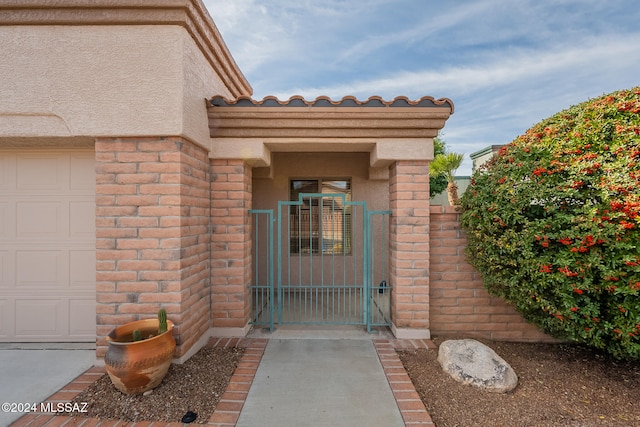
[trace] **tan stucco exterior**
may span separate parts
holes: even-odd
[[[201,145],[208,145],[208,127],[204,99],[214,93],[232,96],[251,94],[251,89],[233,61],[201,2],[197,0],[168,1],[128,0],[115,6],[108,2],[74,0],[63,2],[42,0],[29,2],[4,2],[0,7],[0,42],[4,56],[12,60],[0,61],[0,142],[6,145],[57,143],[63,138],[66,144],[91,144],[94,136],[125,136],[180,135]]]
[[[389,208],[388,180],[369,180],[368,154],[364,153],[274,153],[273,158],[273,179],[262,179],[254,176],[253,183],[254,194],[253,203],[253,209],[276,209],[278,200],[289,200],[289,179],[335,178],[350,178],[352,183],[352,200],[366,201],[369,209],[385,210]]]

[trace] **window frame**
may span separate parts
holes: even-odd
[[[323,214],[312,212],[318,208],[318,200],[312,200],[311,204],[295,205],[289,206],[289,253],[297,255],[331,255],[348,256],[352,255],[353,229],[352,206],[348,205],[344,206],[337,221],[339,229],[334,225],[326,226],[326,214],[335,215],[335,205],[323,204]],[[344,202],[351,202],[353,191],[351,177],[316,177],[312,178],[290,178],[288,190],[289,201],[298,202],[300,193],[329,194],[345,194]],[[346,183],[344,192],[324,192],[324,183],[335,181]],[[309,224],[310,233],[305,233],[306,226],[299,229],[303,231],[299,234],[295,224],[300,224],[301,219],[297,214],[303,210],[309,211],[309,218],[305,224]],[[294,191],[294,183],[304,181],[315,182],[316,191]],[[325,243],[328,228],[331,231],[331,242],[328,248]],[[305,238],[310,243],[306,246],[301,245]],[[335,233],[342,234],[339,238],[335,239]],[[327,213],[326,208],[331,205],[332,209]],[[320,241],[324,242],[320,251]],[[335,199],[327,197],[327,201]],[[341,249],[336,251],[336,246]]]

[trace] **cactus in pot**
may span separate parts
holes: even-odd
[[[124,393],[131,394],[139,394],[156,387],[162,380],[167,373],[175,352],[176,344],[172,331],[174,324],[167,317],[165,309],[160,309],[157,318],[139,320],[125,324],[114,329],[106,337],[109,344],[105,358],[105,367],[114,386]]]
[[[158,323],[159,321],[158,328],[158,335],[159,335],[167,331],[167,316],[165,308],[161,308],[158,312]]]

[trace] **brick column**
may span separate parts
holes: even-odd
[[[105,138],[96,140],[96,174],[97,316],[97,357],[104,357],[107,344],[104,336],[114,327],[126,322],[156,316],[160,307],[166,308],[169,317],[176,325],[174,332],[178,346],[176,356],[183,358],[187,352],[197,350],[197,343],[210,327],[210,242],[209,227],[210,181],[208,153],[203,149],[179,137],[160,137],[156,138]]]
[[[430,338],[429,320],[429,188],[428,161],[396,161],[390,168],[390,207],[392,211],[390,239],[390,278],[393,289],[391,303],[392,329],[397,338]]]
[[[211,214],[212,222],[212,253],[213,317],[214,334],[219,335],[245,335],[248,330],[250,310],[251,256],[251,224],[248,211],[252,205],[252,168],[242,160],[212,160]]]

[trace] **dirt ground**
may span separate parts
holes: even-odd
[[[137,421],[169,421],[180,422],[188,410],[198,414],[195,423],[206,423],[220,399],[244,351],[242,348],[215,348],[205,347],[182,365],[172,364],[162,383],[146,396],[142,395],[126,395],[115,388],[106,374],[75,398],[73,402],[87,402],[87,413],[73,415],[92,417],[103,419],[115,419],[132,422]]]
[[[640,363],[620,362],[586,348],[563,344],[542,344],[510,343],[482,341],[495,351],[512,366],[519,378],[518,386],[511,392],[504,394],[485,392],[471,386],[458,383],[442,370],[437,360],[437,350],[422,350],[399,352],[400,357],[420,396],[437,427],[470,426],[502,426],[535,427],[566,426],[619,426],[629,427],[640,426]],[[434,340],[438,346],[442,340]]]

